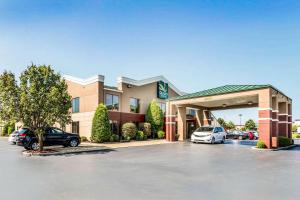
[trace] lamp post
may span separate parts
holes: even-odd
[[[242,125],[242,116],[244,115],[240,114],[239,113],[240,121],[240,128]]]

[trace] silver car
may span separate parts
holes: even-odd
[[[209,143],[213,144],[217,142],[224,143],[225,143],[226,137],[226,132],[223,127],[217,126],[204,126],[197,129],[196,130],[191,136],[191,141],[195,143],[199,142],[204,143]]]
[[[12,134],[11,133],[9,137],[8,140],[11,144],[16,144],[17,142],[17,140],[19,133],[18,131],[14,131]]]

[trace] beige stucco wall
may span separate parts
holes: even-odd
[[[94,115],[95,112],[85,112],[83,113],[76,113],[72,114],[72,120],[75,121],[79,121],[79,128],[80,136],[86,136],[89,140],[91,135],[92,122]],[[66,126],[66,131],[68,132],[72,132],[72,125],[70,124]]]
[[[80,113],[83,112],[88,112],[95,111],[97,107],[100,102],[103,102],[104,95],[103,86],[104,84],[101,82],[97,82],[86,85],[81,85],[73,82],[67,81],[69,94],[74,98],[79,97],[80,99]]]
[[[166,100],[158,99],[157,96],[157,82],[141,86],[132,86],[129,88],[126,86],[129,84],[121,83],[123,84],[118,87],[121,88],[123,92],[121,100],[121,112],[126,112],[126,113],[130,112],[130,108],[129,104],[130,102],[130,98],[136,98],[140,100],[140,112],[141,114],[145,114],[147,110],[149,103],[154,99],[158,102],[166,103]],[[169,98],[176,96],[178,96],[169,86]]]

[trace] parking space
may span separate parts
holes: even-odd
[[[7,138],[1,138],[0,136],[0,153],[6,153],[16,151],[21,152],[19,151],[24,149],[21,147],[19,147],[15,145],[13,145],[9,143]]]
[[[261,152],[253,150],[247,145],[236,145],[229,142],[214,145],[206,144],[195,144],[187,142],[138,147],[122,148],[110,152],[67,156],[35,157],[26,158],[21,156],[22,148],[8,145],[6,140],[0,139],[0,161],[1,165],[0,176],[0,199],[19,199],[22,193],[22,199],[90,199],[156,199],[220,199],[227,200],[241,199],[245,200],[260,199],[297,199],[299,192],[298,188],[300,177],[298,172],[300,165],[300,147],[289,151],[269,152]]]

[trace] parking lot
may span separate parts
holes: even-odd
[[[279,200],[284,199],[298,199],[300,194],[299,190],[300,147],[287,151],[269,152],[271,151],[262,152],[251,149],[249,145],[240,145],[233,143],[228,143],[224,145],[212,145],[185,143],[174,143],[141,147],[123,148],[91,154],[43,157],[25,157],[21,155],[22,148],[10,145],[4,139],[0,137],[0,199],[52,199],[145,199],[203,199],[207,200],[214,199],[230,200],[265,199]]]

